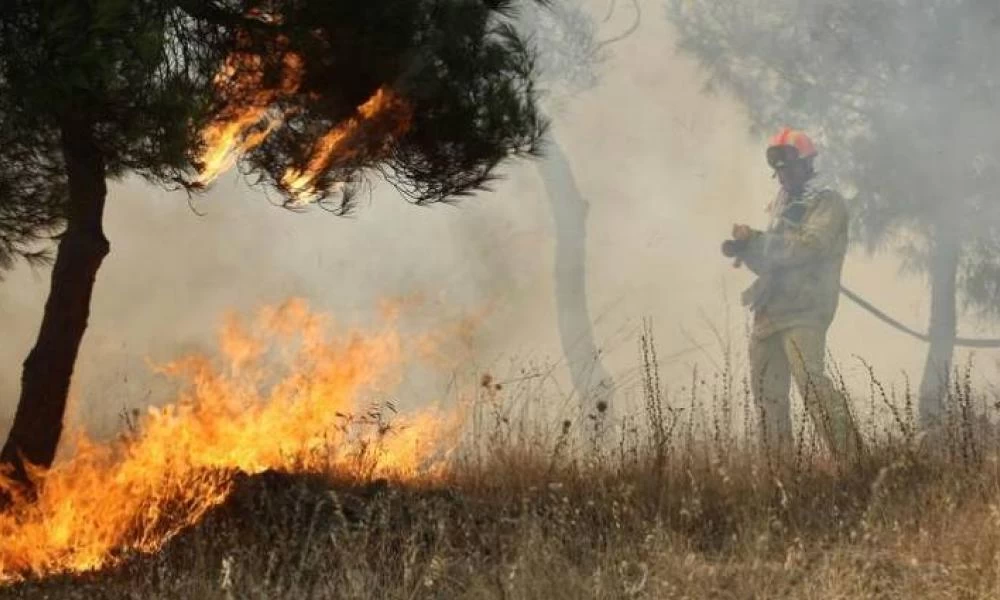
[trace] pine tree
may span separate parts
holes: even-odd
[[[555,234],[555,283],[557,323],[564,356],[568,364],[574,390],[584,414],[604,413],[611,408],[615,385],[595,340],[587,293],[586,265],[589,201],[578,185],[571,161],[553,127],[547,140],[545,159],[536,163],[551,205]],[[545,91],[543,102],[546,112],[554,121],[570,100],[599,84],[599,66],[608,56],[610,46],[635,32],[642,20],[638,2],[632,4],[633,12],[630,24],[616,34],[601,39],[600,27],[616,16],[616,2],[612,0],[600,23],[575,0],[553,0],[546,5],[523,11],[519,25],[538,46],[538,81]]]

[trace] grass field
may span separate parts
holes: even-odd
[[[352,472],[294,474],[271,472],[239,478],[229,499],[153,555],[124,556],[116,567],[92,573],[35,578],[0,588],[0,598],[326,598],[351,599],[467,598],[498,599],[708,598],[731,599],[1000,598],[1000,473],[996,432],[981,415],[987,408],[959,375],[946,404],[944,424],[931,439],[916,435],[908,394],[894,396],[874,384],[858,415],[873,449],[863,462],[842,467],[832,463],[803,422],[797,452],[780,460],[753,440],[754,413],[744,387],[724,373],[703,383],[696,375],[683,393],[670,398],[660,389],[651,340],[645,340],[642,371],[643,411],[611,422],[602,412],[548,426],[513,416],[517,393],[483,378],[476,431],[436,476],[406,481],[374,480]]]

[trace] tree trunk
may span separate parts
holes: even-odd
[[[919,419],[922,426],[929,426],[938,421],[942,410],[942,402],[947,390],[957,333],[956,282],[961,249],[959,240],[951,228],[939,226],[932,244],[930,280],[931,288],[931,302],[929,332],[930,341],[919,391]]]
[[[0,455],[0,463],[12,470],[12,476],[30,490],[32,486],[26,468],[28,464],[43,468],[51,467],[62,431],[64,413],[75,361],[87,324],[92,293],[97,272],[110,247],[103,232],[102,220],[106,194],[105,165],[100,150],[95,142],[92,124],[69,119],[63,127],[61,141],[69,189],[69,201],[66,229],[60,239],[51,276],[51,285],[36,343],[23,364],[20,398],[11,431]]]
[[[556,234],[555,283],[558,327],[562,348],[570,369],[573,385],[579,401],[586,414],[591,410],[609,409],[613,386],[613,381],[603,364],[594,336],[586,292],[586,244],[588,204],[577,187],[574,174],[564,151],[555,137],[550,136],[545,159],[539,162],[539,171],[544,182],[552,210]]]

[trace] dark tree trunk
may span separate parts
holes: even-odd
[[[946,395],[957,333],[956,281],[961,249],[957,235],[949,227],[941,226],[936,233],[932,247],[930,279],[931,291],[931,302],[929,332],[930,341],[919,391],[919,416],[921,424],[925,426],[933,425],[940,418],[943,399]]]
[[[586,291],[586,242],[588,205],[579,190],[569,161],[555,137],[550,136],[545,159],[539,162],[539,169],[551,204],[556,234],[555,281],[558,326],[563,352],[568,362],[574,387],[584,411],[590,411],[603,402],[605,407],[609,407],[613,388],[613,381],[604,366],[594,337]]]
[[[61,141],[69,188],[69,203],[66,229],[60,239],[51,276],[51,285],[37,341],[24,363],[19,402],[11,431],[0,455],[0,462],[12,471],[13,477],[30,488],[25,466],[29,464],[44,468],[51,467],[62,431],[64,413],[75,361],[87,325],[90,305],[96,274],[110,247],[103,232],[102,220],[106,194],[105,166],[90,124],[73,121],[63,125]]]

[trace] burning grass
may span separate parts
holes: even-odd
[[[91,570],[115,564],[130,553],[153,553],[180,531],[196,523],[231,494],[235,475],[277,470],[305,473],[348,470],[369,476],[396,477],[431,476],[437,443],[447,439],[447,421],[429,412],[398,419],[390,436],[379,412],[364,404],[371,393],[392,389],[404,343],[392,329],[367,335],[356,331],[331,336],[329,323],[299,302],[291,302],[280,308],[264,310],[251,328],[232,318],[221,334],[222,363],[194,355],[161,368],[165,374],[181,377],[188,385],[176,403],[149,412],[132,434],[113,444],[94,443],[81,436],[69,458],[44,475],[37,500],[16,499],[14,505],[0,515],[0,580]]]
[[[377,468],[357,469],[355,459],[297,465],[250,462],[257,468],[229,470],[225,496],[202,512],[195,525],[179,529],[154,552],[122,551],[103,570],[31,579],[0,588],[0,598],[539,598],[996,598],[1000,593],[1000,478],[994,431],[971,416],[977,403],[967,386],[955,385],[943,430],[933,447],[914,436],[905,417],[906,397],[883,396],[874,386],[865,430],[876,449],[865,463],[841,470],[827,460],[805,423],[799,452],[780,461],[754,443],[752,409],[727,372],[704,383],[698,376],[676,397],[660,390],[651,338],[644,345],[644,411],[612,426],[603,412],[543,427],[532,414],[554,400],[541,392],[540,378],[481,378],[469,418],[478,425],[453,453],[431,473],[414,468],[393,479]],[[241,373],[260,351],[237,354]],[[174,505],[161,505],[162,513],[179,510]]]

